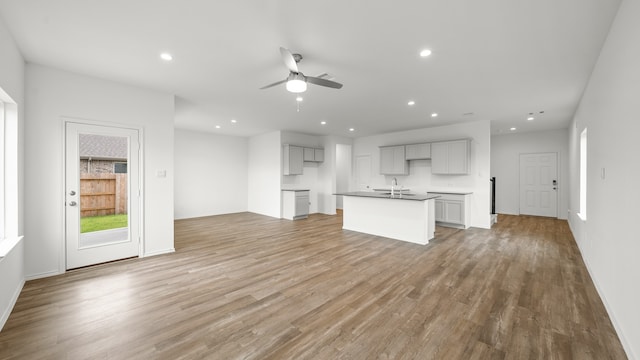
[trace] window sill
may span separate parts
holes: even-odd
[[[6,256],[15,246],[23,237],[24,236],[18,236],[20,237],[0,239],[0,259]]]

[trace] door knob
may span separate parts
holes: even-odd
[[[69,206],[76,206],[77,204],[77,202],[75,201],[71,201],[70,203],[69,201]]]

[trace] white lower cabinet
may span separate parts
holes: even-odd
[[[292,220],[307,218],[309,213],[309,190],[282,190],[282,218]]]
[[[431,194],[441,196],[435,199],[435,220],[438,225],[465,229],[470,227],[470,194],[429,193]]]

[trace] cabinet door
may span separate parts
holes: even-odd
[[[393,148],[393,164],[394,174],[407,174],[407,163],[405,155],[405,146],[398,146]]]
[[[462,201],[450,200],[444,200],[444,212],[445,222],[460,224],[464,224],[464,204]]]
[[[298,193],[297,191],[295,198],[295,217],[303,217],[308,215],[309,211],[309,197],[308,192],[304,192]]]
[[[314,160],[317,162],[323,162],[324,160],[324,149],[314,149]]]
[[[448,172],[451,174],[468,174],[468,140],[461,140],[459,141],[453,141],[448,143]]]
[[[380,174],[393,174],[393,169],[394,153],[393,148],[387,147],[383,147],[385,148],[380,148]]]
[[[315,149],[311,148],[306,148],[305,146],[304,151],[304,161],[311,161],[309,162],[315,161]]]
[[[388,147],[380,147],[380,174],[391,175],[405,175],[408,173],[408,169],[407,162],[405,158],[405,146],[392,146]]]
[[[406,145],[405,148],[406,155],[405,158],[406,160],[431,159],[431,144],[427,143],[422,144],[414,144]]]
[[[301,175],[303,172],[303,148],[295,146],[285,146],[284,151],[284,175]]]
[[[436,143],[431,143],[431,152],[432,168],[431,170],[432,174],[448,174],[448,142],[440,142]]]
[[[444,200],[435,199],[435,221],[445,221],[444,210]]]

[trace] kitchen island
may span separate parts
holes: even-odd
[[[392,195],[388,193],[372,192],[348,192],[334,194],[343,196],[343,229],[355,231],[425,245],[434,237],[435,229],[435,208],[434,199],[439,196],[428,194],[398,194]]]

